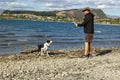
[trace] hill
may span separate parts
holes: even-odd
[[[58,16],[71,17],[69,18],[73,17],[78,18],[80,19],[84,17],[83,12],[82,14],[82,9],[73,9],[69,10],[64,10],[56,12],[56,15]],[[91,9],[91,11],[95,16],[95,18],[102,18],[100,19],[104,18],[107,18],[106,14],[100,9]]]
[[[38,16],[56,16],[56,13],[53,11],[40,11],[42,12],[37,11],[33,11],[21,10],[6,10],[2,13],[5,14],[30,14]]]
[[[83,12],[82,14],[82,9],[69,9],[71,10],[67,10],[53,11],[30,11],[16,10],[6,10],[2,13],[5,14],[30,14],[38,16],[54,16],[65,17],[69,18],[67,17],[72,18],[80,19],[84,17]],[[106,14],[100,9],[91,9],[92,12],[95,16],[95,18],[101,18],[99,19],[107,18]]]

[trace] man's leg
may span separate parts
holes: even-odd
[[[85,34],[85,38],[84,49],[84,55],[87,57],[91,56],[90,55],[91,43],[93,38],[93,34]]]
[[[84,49],[84,55],[86,56],[90,54],[91,45],[90,44],[92,43],[88,42],[85,42]]]

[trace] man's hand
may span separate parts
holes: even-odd
[[[78,27],[78,24],[75,22],[73,22],[76,27]]]

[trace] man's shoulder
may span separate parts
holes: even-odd
[[[89,14],[88,12],[88,16],[90,16],[94,17],[94,14],[90,12]]]
[[[91,13],[87,13],[89,14],[85,15],[85,18],[93,18],[95,16]]]

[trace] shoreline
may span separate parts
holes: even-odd
[[[79,58],[82,54],[83,56],[84,50],[84,48],[77,48],[73,49],[62,49],[52,50],[48,50],[49,56],[46,55],[42,56],[37,52],[25,54],[17,53],[19,54],[4,54],[0,55],[0,62],[4,62],[3,63],[7,61],[16,61],[29,60],[39,58],[45,59],[46,61],[47,57],[49,60],[49,58],[53,59],[62,58],[69,58],[74,57],[72,58],[76,57]],[[111,53],[114,53],[114,51],[118,51],[116,52],[120,53],[120,47],[112,47],[110,48],[106,47],[108,48],[103,47],[99,48],[93,48],[91,49],[91,53],[89,53],[93,55],[93,58],[95,55],[95,57],[99,55],[103,55]],[[27,51],[30,50],[34,50],[32,49],[27,49]]]
[[[0,56],[6,56],[15,55],[19,55],[21,51],[26,50],[33,50],[37,48],[29,48],[27,49],[23,49],[19,51],[12,53],[13,52],[2,53],[4,52],[0,53]],[[60,51],[58,50],[68,51],[73,50],[74,51],[79,49],[81,49],[79,50],[84,49],[82,46],[78,48],[72,48],[60,49],[49,49],[49,51]],[[92,49],[101,49],[101,48],[103,49],[106,48],[104,49],[109,48],[120,48],[120,46],[115,46],[117,47],[92,47]]]
[[[83,50],[82,48],[70,50],[50,50],[49,52],[50,56],[41,56],[37,53],[27,54],[20,54],[5,56],[0,56],[0,70],[1,68],[0,75],[0,80],[12,80],[10,79],[17,80],[31,80],[29,79],[38,80],[78,80],[119,80],[120,78],[120,58],[119,60],[120,54],[120,47],[116,47],[112,48],[93,48],[92,51],[92,55],[93,53],[94,57],[88,59],[86,58],[79,58],[80,55],[83,54]]]
[[[84,53],[84,48],[80,47],[82,48],[68,49],[60,49],[48,50],[48,52],[50,56],[44,55],[45,56],[41,56],[38,52],[23,54],[19,53],[15,54],[1,54],[0,57],[0,62],[4,61],[3,62],[5,61],[3,60],[7,61],[5,60],[12,60],[17,61],[25,59],[23,60],[27,59],[26,60],[28,59],[42,57],[47,57],[56,58],[61,57],[59,58],[64,58],[72,56],[74,56],[78,57]],[[101,47],[99,48],[93,48],[91,49],[91,53],[89,54],[92,54],[94,56],[98,55],[100,53],[104,53],[105,50],[105,53],[110,53],[115,50],[119,50],[117,51],[120,52],[120,47]],[[31,49],[27,49],[27,51],[35,50],[32,48]],[[26,51],[25,49],[24,51]]]

